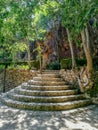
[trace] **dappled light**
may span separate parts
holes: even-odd
[[[3,105],[0,109],[0,130],[20,130],[24,129],[25,130],[68,130],[77,130],[75,129],[82,130],[97,130],[98,128],[98,107],[96,106],[88,107],[88,110],[87,108],[81,109],[75,112],[70,111],[60,112],[52,112],[30,111],[26,111],[15,109],[9,108]]]

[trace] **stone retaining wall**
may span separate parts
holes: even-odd
[[[31,79],[35,76],[37,75],[37,71],[28,70],[20,69],[7,69],[6,74],[6,75],[5,90],[8,91],[16,87],[22,83],[27,81]],[[0,91],[2,92],[3,85],[4,79],[3,81],[4,77],[4,71],[2,71],[0,75]]]
[[[69,84],[70,84],[74,85],[77,81],[76,77],[74,76],[74,72],[71,70],[66,70],[66,72],[63,68],[62,70],[61,68],[60,73],[61,76],[64,80],[65,81]],[[75,73],[76,73],[76,72],[75,71]],[[78,73],[78,72],[77,71],[77,73]]]
[[[71,70],[66,70],[62,69],[61,71],[60,69],[60,73],[61,77],[65,80],[63,81],[66,81],[66,83],[73,85],[74,88],[79,88],[78,84],[77,79],[74,75],[74,72]],[[93,93],[93,96],[91,96],[95,98],[92,98],[94,103],[97,102],[98,105],[98,71],[96,72],[94,73],[96,73],[95,82],[95,87],[93,88],[91,93]],[[78,71],[75,71],[75,73],[78,73]],[[87,93],[87,95],[88,95],[88,94]]]

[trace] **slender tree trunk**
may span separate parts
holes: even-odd
[[[93,86],[93,82],[94,84],[93,79],[93,67],[92,58],[90,52],[90,51],[87,46],[88,39],[87,36],[85,28],[83,28],[83,30],[81,32],[82,43],[84,50],[87,61],[87,65],[86,69],[84,68],[82,68],[78,77],[78,81],[80,88],[81,92],[83,92],[83,93],[87,91],[87,90],[92,88]]]
[[[83,93],[87,91],[87,90],[92,88],[94,83],[93,80],[94,76],[93,78],[93,64],[91,54],[89,49],[87,45],[89,44],[89,42],[88,37],[89,37],[86,31],[87,31],[84,27],[82,31],[81,30],[82,43],[84,50],[87,61],[87,65],[86,69],[82,68],[78,77],[78,81],[80,88],[81,92],[83,92]]]
[[[6,75],[7,63],[5,63],[4,73],[3,86],[3,93],[5,93],[5,88],[6,90],[5,86],[6,88]]]
[[[85,29],[86,38],[86,42],[88,50],[89,50],[91,56],[92,48],[90,38],[89,34],[88,25]]]
[[[92,55],[93,57],[94,55],[94,43],[93,36],[94,34],[93,29],[90,25],[89,23],[88,25],[88,29],[89,35],[90,47],[90,51]]]
[[[71,52],[72,60],[72,69],[74,69],[76,64],[75,62],[75,58],[73,49],[73,45],[70,37],[70,33],[68,29],[66,29],[68,37],[69,44]]]
[[[90,51],[87,46],[87,42],[86,44],[87,41],[86,32],[84,28],[81,33],[82,41],[83,46],[86,57],[87,61],[87,71],[88,73],[92,73],[93,67],[92,58],[90,52]]]
[[[30,62],[31,58],[30,53],[29,41],[27,40],[26,39],[27,47],[27,56],[29,68],[31,67],[31,63]]]

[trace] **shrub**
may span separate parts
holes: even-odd
[[[34,61],[30,61],[30,63],[29,65],[27,61],[25,61],[11,62],[1,62],[0,65],[0,69],[1,69],[5,68],[5,64],[7,64],[7,68],[14,69],[12,68],[16,68],[17,70],[17,68],[22,69],[39,69],[40,68],[39,61],[35,60]]]
[[[71,69],[72,67],[72,62],[71,58],[67,59],[61,59],[60,64],[61,65],[61,69]]]
[[[28,70],[29,69],[29,65],[17,65],[15,68]],[[13,66],[13,68],[14,68],[14,67]]]
[[[87,91],[87,94],[91,97],[98,97],[98,72],[94,72],[94,85],[92,89]]]
[[[57,61],[53,62],[51,64],[47,65],[47,67],[46,68],[50,70],[59,70],[60,68],[60,63]]]
[[[38,60],[36,60],[31,63],[31,68],[34,69],[40,69],[40,64]]]
[[[79,66],[83,66],[87,64],[87,60],[85,59],[76,59],[76,65]]]
[[[0,69],[4,69],[6,67],[4,65],[0,65]]]
[[[98,58],[93,58],[93,66],[95,70],[98,70]]]
[[[61,59],[61,63],[60,61],[61,65],[61,69],[71,69],[72,67],[72,59],[70,58],[66,59]],[[78,67],[86,65],[87,62],[86,59],[76,59],[76,66],[78,66]]]

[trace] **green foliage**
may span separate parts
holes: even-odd
[[[60,65],[61,63],[61,69],[71,69],[72,67],[72,62],[71,58],[67,58],[69,59],[61,59]],[[86,59],[76,59],[76,65],[77,67],[84,66],[85,66],[87,62]]]
[[[17,42],[11,45],[9,44],[6,44],[0,48],[0,61],[7,61],[5,62],[11,61],[15,62],[17,56],[16,56],[18,52],[25,52],[23,51],[27,50],[27,44],[25,43],[21,43],[23,42],[17,43]]]
[[[7,68],[11,68],[10,69],[14,68],[19,69],[39,69],[40,67],[39,61],[37,60],[33,60],[35,61],[30,61],[31,67],[31,68],[30,67],[28,64],[28,62],[24,62],[20,61],[19,63],[19,61],[15,63],[13,62],[7,62]],[[4,69],[5,67],[5,62],[1,62],[0,65],[0,69]]]
[[[36,60],[32,62],[31,67],[33,69],[40,69],[40,64],[38,60]]]
[[[63,25],[70,29],[71,29],[71,31],[79,32],[83,26],[87,23],[88,19],[96,15],[97,13],[97,7],[98,3],[97,0],[86,1],[84,0],[81,3],[81,0],[76,1],[74,0],[68,1],[70,0],[65,0],[61,1],[57,0],[38,0],[34,1],[30,0],[31,1],[23,0],[25,1],[19,0],[21,1],[5,0],[6,1],[1,0],[0,3],[0,16],[1,20],[0,25],[1,23],[0,30],[4,33],[0,33],[0,41],[3,37],[5,39],[4,41],[20,39],[26,38],[27,39],[33,39],[33,40],[37,38],[38,39],[42,38],[47,30],[49,28],[53,27],[59,21],[61,21]],[[62,21],[61,19],[62,16]]]
[[[37,53],[36,61],[39,63],[36,67],[41,69],[42,65],[42,50],[40,45],[37,45],[37,47],[34,51],[38,52]],[[35,62],[35,64],[36,64],[36,63]]]
[[[29,65],[19,65],[13,66],[15,65],[12,65],[8,66],[8,69],[16,69],[14,68],[19,69],[24,69],[29,70]]]
[[[20,43],[17,42],[15,43],[11,46],[10,47],[10,51],[12,58],[13,62],[17,61],[16,60],[16,57],[18,56],[16,56],[18,52],[25,52],[23,51],[27,50],[27,44],[24,42],[18,42]]]
[[[98,97],[98,72],[94,72],[94,84],[92,89],[87,91],[87,94],[91,97]]]
[[[63,0],[65,1],[61,3],[62,15],[62,21],[63,25],[69,29],[71,33],[71,37],[73,37],[73,38],[78,35],[81,31],[87,24],[90,18],[95,17],[93,16],[97,15],[98,11],[98,4],[97,0],[93,1],[93,0],[90,1],[86,0],[74,0],[68,1],[70,0]]]
[[[39,44],[36,49],[33,50],[33,52],[37,52],[37,60],[39,61],[41,59],[42,55],[42,50]]]
[[[98,70],[98,58],[93,58],[93,67],[97,72]]]
[[[38,2],[37,0],[35,2],[24,0],[25,1],[20,0],[22,1],[4,0],[6,1],[1,0],[0,3],[0,52],[2,51],[2,53],[0,53],[0,56],[4,61],[4,59],[6,56],[8,60],[9,58],[9,57],[6,53],[7,50],[9,54],[10,52],[10,57],[11,55],[13,60],[14,59],[15,61],[16,53],[19,51],[24,51],[22,50],[27,49],[26,45],[27,41],[31,40],[34,33],[34,29],[32,25],[32,20],[33,22],[32,16],[34,12],[34,10],[33,9]],[[2,49],[2,47],[3,48],[3,52]]]
[[[69,59],[61,59],[60,63],[61,67],[61,69],[71,69],[72,67],[72,61],[69,57]]]
[[[60,63],[58,61],[54,61],[56,62],[53,62],[48,65],[47,64],[47,69],[52,70],[59,70],[60,68]]]
[[[76,37],[87,24],[90,18],[95,17],[98,12],[98,0],[69,0],[34,0],[7,0],[0,0],[0,57],[3,59],[10,59],[15,60],[16,54],[19,51],[24,51],[26,48],[27,50],[26,43],[28,44],[28,41],[33,40],[39,39],[43,39],[46,32],[51,28],[58,25],[59,21],[66,28],[68,28],[71,33],[71,38]],[[78,41],[79,45],[81,44]]]
[[[85,59],[76,59],[76,65],[79,66],[86,66],[87,62],[87,60]]]
[[[4,69],[6,67],[4,65],[0,65],[0,69]]]

